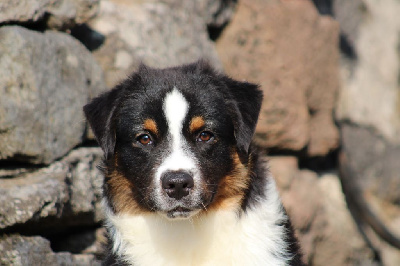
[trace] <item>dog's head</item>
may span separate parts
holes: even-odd
[[[110,206],[115,213],[157,212],[171,219],[178,218],[187,218],[205,209],[223,207],[231,203],[239,204],[248,186],[249,174],[246,170],[249,148],[256,124],[263,95],[256,85],[245,82],[238,82],[215,72],[205,63],[200,61],[194,64],[165,69],[153,69],[143,66],[126,80],[112,90],[101,95],[84,107],[84,111],[97,140],[105,154],[106,176],[104,190]]]

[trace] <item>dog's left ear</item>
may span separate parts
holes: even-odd
[[[95,136],[97,141],[104,152],[106,159],[108,159],[113,155],[116,141],[115,134],[115,126],[112,119],[118,102],[119,100],[122,89],[117,86],[117,87],[107,92],[106,92],[95,98],[83,108],[86,117]]]
[[[262,103],[263,94],[258,85],[246,82],[241,82],[225,77],[224,81],[229,91],[232,100],[228,101],[228,107],[233,119],[234,125],[234,131],[237,144],[238,150],[247,154],[254,133]]]

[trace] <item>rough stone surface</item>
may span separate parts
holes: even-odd
[[[296,158],[292,157],[269,157],[270,170],[277,181],[278,187],[281,193],[283,203],[290,217],[300,241],[301,246],[305,255],[305,261],[310,265],[326,265],[327,261],[331,265],[375,265],[372,259],[372,253],[359,233],[350,213],[347,208],[338,177],[334,174],[324,174],[319,176],[315,173],[308,170],[299,170],[296,165]]]
[[[95,259],[93,255],[75,255],[65,252],[54,253],[51,249],[49,241],[41,237],[27,237],[16,235],[9,236],[3,236],[0,239],[0,265],[7,265],[21,266],[26,265],[83,265],[100,265],[100,262]]]
[[[386,201],[394,203],[400,203],[400,167],[399,163],[400,153],[400,146],[393,145],[371,128],[364,127],[351,124],[343,123],[341,127],[343,152],[351,159],[351,166],[357,174],[357,176],[352,176],[365,193],[370,193]]]
[[[101,2],[99,15],[89,23],[90,27],[97,32],[105,36],[105,42],[93,53],[105,71],[107,85],[111,87],[135,69],[141,62],[154,67],[167,67],[192,62],[201,58],[207,58],[215,67],[222,69],[214,45],[209,39],[207,32],[206,21],[202,16],[205,12],[200,10],[195,1],[164,1],[156,2],[152,1],[146,2],[115,0],[105,0]],[[204,8],[208,6],[203,2]]]
[[[226,72],[232,76],[260,84],[264,92],[264,100],[256,135],[259,143],[265,147],[278,149],[298,151],[306,147],[310,156],[323,156],[333,149],[337,148],[338,142],[338,131],[333,122],[332,112],[339,86],[338,65],[339,56],[337,47],[338,41],[338,24],[330,18],[319,16],[311,2],[307,1],[269,1],[249,0],[239,2],[237,12],[230,23],[217,41],[217,49]]]
[[[0,229],[5,229],[27,223],[31,224],[24,229],[29,234],[30,233],[57,226],[61,228],[73,225],[89,225],[100,221],[102,217],[102,211],[100,206],[101,190],[103,178],[96,166],[100,163],[102,153],[99,148],[81,148],[72,152],[62,160],[53,164],[46,168],[41,169],[31,173],[26,173],[14,178],[0,179],[0,219]],[[51,225],[45,221],[51,221]]]
[[[356,174],[345,178],[352,178],[356,185],[361,188],[362,194],[367,203],[375,214],[393,234],[400,237],[400,180],[399,176],[400,168],[399,164],[400,152],[400,145],[394,145],[371,127],[365,127],[358,125],[346,123],[342,123],[341,127],[342,139],[342,152],[346,154],[348,161],[341,161],[340,167],[350,167]],[[375,233],[367,230],[367,235],[374,246],[381,254],[384,265],[398,265],[400,262],[400,251],[393,248],[379,239]]]
[[[400,145],[400,96],[399,75],[400,69],[399,50],[400,14],[400,2],[393,0],[378,3],[371,1],[363,1],[362,5],[356,5],[351,9],[342,9],[337,3],[335,13],[345,30],[352,27],[354,33],[350,35],[353,40],[354,48],[357,56],[353,60],[351,69],[347,64],[342,66],[342,88],[338,102],[337,117],[340,121],[350,121],[355,124],[373,128],[386,139],[394,144]],[[345,20],[357,13],[358,22],[354,25]]]
[[[200,0],[196,0],[194,6],[202,15],[205,19],[206,24],[211,27],[221,27],[225,25],[230,21],[234,14],[236,5],[238,0],[206,0],[208,1]],[[180,3],[175,0],[171,0],[173,2]]]
[[[47,16],[46,21],[48,27],[58,29],[64,29],[72,26],[76,24],[80,24],[85,22],[96,14],[100,0],[20,0],[16,1],[12,0],[2,0],[0,3],[0,23],[10,22],[14,23],[31,22],[35,22],[40,20]]]
[[[1,70],[0,83],[0,159],[12,159],[30,163],[47,164],[64,155],[83,140],[85,134],[86,124],[83,116],[82,107],[91,97],[98,94],[105,89],[102,71],[86,48],[76,40],[66,34],[50,31],[43,33],[33,32],[17,26],[8,26],[0,28],[0,66]]]
[[[355,45],[356,40],[359,36],[359,29],[363,19],[365,19],[368,14],[365,4],[366,1],[362,0],[355,0],[351,1],[343,0],[333,0],[331,8],[333,9],[332,12],[336,20],[340,22],[340,26],[342,34],[344,35],[349,42],[350,45]]]
[[[387,227],[399,237],[400,201],[400,166],[399,162],[400,154],[400,87],[399,83],[400,63],[399,45],[400,19],[398,15],[400,11],[400,2],[393,0],[378,2],[366,0],[349,1],[335,0],[333,4],[334,15],[340,23],[342,31],[348,39],[354,51],[354,57],[343,56],[341,68],[342,89],[339,95],[336,116],[341,129],[342,141],[342,150],[346,155],[348,162],[342,161],[340,167],[350,166],[356,174],[351,176],[358,187],[362,189],[363,195],[374,212],[384,223]],[[380,252],[384,265],[400,265],[400,251],[393,248],[384,243],[375,235],[371,233],[367,235],[375,248]]]

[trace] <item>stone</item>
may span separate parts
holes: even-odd
[[[341,129],[342,135],[342,151],[346,154],[350,161],[350,166],[356,174],[351,177],[361,189],[364,193],[374,195],[383,200],[394,203],[400,202],[400,180],[399,176],[400,168],[399,162],[400,154],[400,145],[394,145],[386,140],[377,132],[372,128],[365,127],[358,125],[342,123]]]
[[[342,191],[339,179],[336,174],[327,173],[320,176],[318,182],[318,187],[321,192],[321,198],[323,209],[323,217],[318,217],[321,219],[320,224],[324,224],[325,228],[319,233],[320,235],[315,244],[313,260],[313,265],[325,265],[328,260],[330,265],[380,265],[380,264],[374,260],[374,255],[372,251],[366,243],[362,236],[359,232],[356,224],[353,219],[351,214],[347,208],[345,197]]]
[[[368,12],[365,3],[367,1],[361,0],[355,0],[351,1],[341,0],[334,0],[331,4],[331,12],[334,16],[336,20],[340,22],[340,26],[342,34],[343,34],[351,46],[354,46],[357,38],[358,38],[360,25],[364,19],[368,16]]]
[[[81,148],[73,151],[59,162],[54,163],[47,167],[20,175],[12,178],[0,179],[0,200],[2,203],[0,206],[0,229],[6,229],[15,228],[23,230],[27,233],[45,232],[50,229],[62,229],[69,226],[84,225],[92,225],[99,222],[103,217],[101,206],[101,198],[103,179],[101,172],[97,168],[97,164],[99,166],[102,155],[100,148]]]
[[[215,28],[220,28],[226,25],[230,21],[233,16],[236,10],[237,0],[206,0],[208,1],[200,0],[195,0],[195,7],[197,7],[198,12],[204,14],[202,15],[205,19],[207,26]],[[176,1],[177,0],[171,0]]]
[[[105,71],[107,86],[112,87],[128,74],[136,69],[141,62],[153,67],[169,67],[192,62],[202,58],[208,59],[217,69],[223,69],[218,57],[214,45],[208,36],[207,29],[206,11],[211,1],[202,2],[198,1],[148,1],[103,0],[100,4],[100,10],[98,15],[88,23],[91,29],[106,37],[104,43],[93,52],[96,58]],[[90,44],[90,38],[83,41]]]
[[[342,28],[349,32],[357,56],[349,62],[345,60],[342,66],[342,89],[340,93],[336,114],[339,121],[349,121],[355,124],[373,128],[388,141],[396,145],[400,145],[400,100],[399,77],[400,66],[399,53],[399,41],[398,34],[400,30],[400,3],[395,0],[390,0],[383,3],[375,3],[371,1],[355,4],[352,9],[341,8],[340,1],[334,5],[335,16],[343,23]],[[350,23],[349,17],[356,15],[357,23]]]
[[[373,254],[359,232],[357,227],[347,207],[338,176],[334,173],[324,173],[319,175],[309,170],[299,170],[296,165],[296,158],[288,156],[269,156],[270,170],[276,181],[284,205],[298,236],[304,255],[304,261],[310,265],[325,265],[329,260],[329,265],[377,265],[373,259]]]
[[[354,56],[348,56],[345,52],[342,58],[341,71],[342,88],[339,95],[336,114],[342,137],[342,151],[349,160],[340,160],[340,167],[344,169],[350,167],[355,173],[345,178],[351,178],[374,213],[392,233],[399,238],[400,234],[398,222],[400,218],[400,198],[399,194],[400,184],[400,167],[399,163],[400,149],[400,95],[399,76],[400,68],[399,45],[400,19],[398,15],[400,11],[400,3],[394,0],[390,0],[379,3],[372,1],[354,1],[334,0],[333,5],[333,14],[340,23],[342,32],[347,38],[354,52]],[[371,231],[367,236],[376,250],[380,253],[384,265],[400,265],[400,252],[387,244]]]
[[[105,90],[105,85],[101,69],[95,61],[93,57],[82,44],[67,34],[49,31],[42,33],[32,31],[16,26],[0,27],[0,160],[11,160],[36,164],[48,164],[61,157],[83,141],[85,137],[86,125],[81,107],[92,97]]]
[[[342,141],[342,153],[346,155],[347,160],[340,160],[340,167],[344,169],[349,168],[352,170],[351,176],[345,176],[346,179],[351,179],[355,186],[360,190],[360,194],[364,199],[366,203],[375,215],[394,236],[400,238],[400,205],[399,207],[400,197],[398,192],[400,189],[399,167],[400,149],[400,145],[395,145],[383,137],[378,131],[370,127],[343,122],[341,123]],[[368,238],[380,254],[384,265],[398,265],[400,261],[400,254],[399,250],[392,247],[379,238],[380,237],[364,224],[363,228]],[[354,215],[360,219],[356,211]]]
[[[37,236],[30,237],[15,235],[8,236],[4,234],[0,239],[0,265],[13,265],[17,266],[30,265],[93,265],[101,265],[100,261],[96,260],[94,256],[89,254],[81,255],[75,255],[65,252],[60,252],[56,253],[51,250],[50,243],[47,239]]]
[[[100,0],[62,0],[52,6],[45,12],[49,13],[49,17],[47,21],[47,27],[53,29],[62,29],[60,30],[71,28],[77,24],[81,24],[86,22],[97,14],[99,7]]]
[[[276,181],[278,187],[285,190],[290,188],[292,182],[298,172],[298,159],[293,156],[272,156],[268,158],[268,165],[270,170],[273,174],[273,176],[277,176]]]
[[[278,150],[285,150],[298,151],[305,149],[309,156],[323,156],[338,147],[339,136],[338,131],[333,121],[333,109],[339,87],[339,55],[337,47],[339,32],[338,24],[329,17],[319,16],[315,8],[310,1],[269,1],[250,0],[239,2],[236,13],[217,41],[217,50],[226,71],[231,76],[260,84],[264,94],[264,99],[259,121],[256,130],[256,140],[263,147]]]
[[[0,3],[0,23],[33,23],[42,20],[46,20],[47,27],[55,29],[64,29],[73,27],[76,24],[80,24],[85,22],[96,14],[97,12],[100,0],[21,0],[17,1],[11,0],[2,0]]]

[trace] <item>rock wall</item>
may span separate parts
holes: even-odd
[[[236,15],[217,41],[217,48],[227,73],[235,77],[241,78],[254,82],[260,83],[265,95],[256,135],[258,143],[266,148],[297,151],[306,150],[308,156],[323,156],[338,147],[338,131],[334,123],[332,113],[339,87],[338,68],[339,54],[337,48],[339,26],[332,18],[319,16],[317,11],[309,1],[243,1],[238,4]]]
[[[95,144],[83,116],[82,107],[90,98],[115,85],[142,62],[155,67],[171,66],[206,58],[218,69],[238,79],[244,79],[261,84],[265,97],[255,139],[268,154],[270,169],[276,179],[285,206],[291,217],[305,254],[304,261],[313,265],[400,265],[399,252],[373,235],[373,250],[359,230],[359,225],[348,210],[338,175],[336,157],[340,145],[358,174],[354,177],[369,203],[391,229],[400,228],[399,195],[399,126],[398,43],[399,22],[397,17],[399,4],[393,0],[380,5],[368,0],[346,1],[314,1],[320,12],[333,16],[322,16],[311,1],[251,0],[203,0],[187,1],[169,0],[147,1],[109,0],[48,0],[18,1],[6,0],[0,2],[0,265],[98,265],[103,237],[101,199],[102,173],[97,167],[101,163],[102,152]],[[381,260],[375,256],[378,250]]]
[[[399,80],[400,66],[400,19],[397,15],[400,11],[400,2],[391,0],[378,3],[371,1],[356,1],[352,4],[338,0],[333,3],[333,11],[341,25],[343,34],[353,51],[352,56],[343,56],[341,64],[341,73],[342,87],[337,105],[336,117],[341,130],[342,138],[341,142],[342,152],[349,160],[341,162],[341,167],[351,167],[356,174],[352,178],[363,191],[363,196],[375,212],[397,236],[400,236],[400,163],[400,99],[400,84]],[[385,265],[400,265],[400,252],[379,239],[372,231],[364,230],[375,247],[379,251]]]

